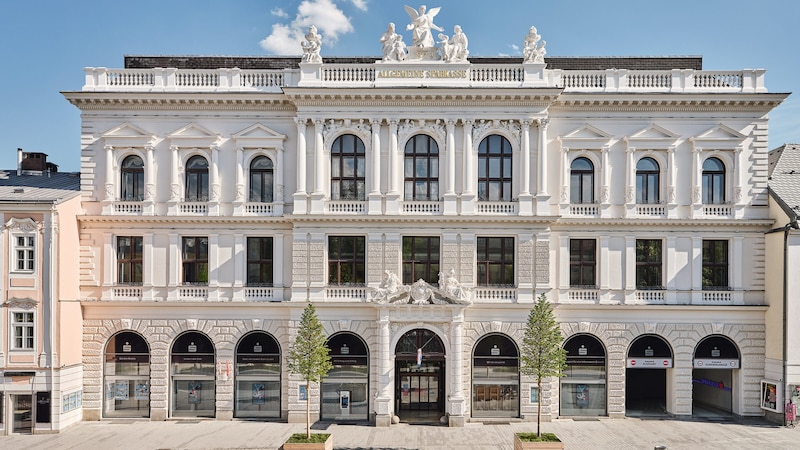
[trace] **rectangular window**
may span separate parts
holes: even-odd
[[[273,237],[247,237],[247,286],[273,286]]]
[[[440,269],[439,261],[440,259],[440,237],[403,237],[402,243],[403,253],[403,284],[411,284],[420,279],[433,284],[437,282]]]
[[[329,236],[328,241],[328,260],[329,284],[334,285],[365,285],[365,280],[366,250],[365,252],[366,241],[364,236]]]
[[[596,240],[592,239],[570,239],[570,286],[580,288],[596,288]]]
[[[729,256],[728,241],[724,240],[703,240],[702,249],[702,283],[703,289],[710,290],[722,290],[729,289]]]
[[[655,239],[636,239],[636,289],[663,289],[662,266],[662,241]]]
[[[15,251],[15,266],[17,271],[33,271],[35,268],[35,236],[31,235],[26,236],[16,236],[14,249]]]
[[[510,237],[477,237],[477,284],[480,286],[514,286],[514,238]]]
[[[142,284],[143,270],[143,238],[140,236],[117,236],[117,284]]]
[[[189,284],[208,285],[208,237],[184,237],[182,241],[183,284]]]
[[[12,319],[13,341],[13,348],[20,350],[34,350],[34,312],[12,312]]]

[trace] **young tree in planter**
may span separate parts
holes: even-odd
[[[309,303],[303,311],[298,332],[289,350],[288,361],[289,371],[294,374],[301,375],[307,386],[306,405],[306,417],[307,421],[306,434],[306,439],[311,439],[310,424],[310,382],[319,383],[333,367],[330,361],[329,350],[326,344],[326,337],[321,323],[317,317],[313,304]]]
[[[561,377],[566,367],[566,351],[562,347],[562,335],[545,294],[541,294],[530,312],[524,334],[520,358],[521,362],[520,372],[525,375],[531,375],[536,377],[539,395],[539,405],[537,409],[537,437],[541,437],[540,427],[541,419],[542,379],[550,377]]]

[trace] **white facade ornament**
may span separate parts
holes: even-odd
[[[241,202],[245,201],[244,192],[244,184],[238,183],[240,184],[236,184],[235,189],[235,201],[237,202]]]
[[[600,195],[599,199],[601,203],[604,203],[608,202],[609,198],[609,187],[607,186],[601,186],[600,191]]]
[[[740,203],[742,199],[742,189],[741,187],[737,187],[734,189],[734,193],[733,197],[734,203]]]
[[[180,200],[180,188],[179,184],[175,183],[171,183],[173,184],[170,184],[170,201],[171,201],[175,202]]]
[[[675,187],[676,186],[669,186],[667,189],[667,202],[670,203],[674,203],[676,198]]]
[[[420,132],[427,132],[436,137],[440,144],[444,140],[445,134],[445,128],[441,119],[437,119],[434,121],[427,122],[423,119],[416,120],[406,119],[400,123],[398,130],[398,136],[399,142],[405,142],[412,134],[416,134]]]
[[[311,25],[308,32],[305,36],[306,41],[301,43],[303,53],[301,61],[305,63],[322,63],[322,59],[320,55],[320,51],[322,43],[322,36],[317,33],[317,28],[313,25]]]
[[[519,144],[520,134],[520,126],[518,122],[511,120],[485,120],[481,120],[476,122],[473,128],[473,141],[479,143],[487,135],[497,130],[504,130],[509,132],[514,138],[515,144]]]
[[[449,273],[446,275],[441,272],[439,274],[439,289],[447,294],[447,295],[460,301],[464,301],[468,300],[469,296],[465,288],[462,287],[460,283],[456,278],[454,269],[450,269]]]
[[[502,327],[502,322],[500,321],[492,321],[490,324],[491,330],[494,332],[500,332]]]
[[[20,219],[12,217],[10,220],[5,223],[5,228],[10,231],[14,231],[28,233],[34,232],[40,230],[40,224],[36,222],[29,218]]]
[[[446,62],[466,62],[469,54],[468,48],[468,38],[462,31],[461,26],[457,25],[454,28],[454,34],[452,38],[448,38],[448,36],[441,33],[438,35],[440,47],[439,46],[439,51],[441,59]]]
[[[391,302],[396,297],[408,292],[410,288],[402,285],[402,283],[397,275],[393,272],[386,270],[385,273],[386,276],[379,286],[380,287],[374,289],[370,298],[377,303],[382,303]]]
[[[560,198],[561,196],[561,202],[564,203],[568,202],[569,198],[569,187],[567,186],[562,186],[561,193]]]
[[[340,320],[338,321],[340,330],[349,331],[351,326],[351,320]]]
[[[407,48],[402,36],[395,32],[395,24],[390,22],[388,25],[387,30],[381,37],[379,41],[382,45],[383,61],[404,61],[406,57]]]
[[[692,199],[693,203],[700,203],[701,199],[701,189],[698,187],[694,187],[692,191]]]
[[[385,271],[386,276],[378,288],[370,288],[369,298],[373,302],[380,304],[391,304],[395,305],[410,304],[424,305],[429,304],[445,305],[450,304],[457,304],[466,305],[471,304],[471,291],[463,286],[455,279],[453,270],[446,276],[440,272],[438,286],[432,285],[421,279],[409,286],[403,285],[398,276],[389,270]]]
[[[147,183],[145,187],[145,200],[149,200],[151,201],[155,199],[155,184],[151,183]]]
[[[625,202],[628,203],[633,203],[633,202],[635,198],[635,193],[634,186],[627,186],[625,197]]]
[[[407,30],[412,31],[412,46],[409,50],[409,59],[416,59],[435,60],[437,51],[435,47],[433,35],[431,29],[443,32],[444,30],[433,23],[434,17],[440,12],[440,7],[431,8],[428,12],[425,5],[420,6],[418,11],[409,6],[403,5],[411,20],[411,23],[407,25]]]
[[[540,42],[541,37],[534,26],[530,26],[528,35],[525,36],[523,47],[523,63],[545,63],[544,56],[546,52],[545,46],[547,41],[542,40]]]

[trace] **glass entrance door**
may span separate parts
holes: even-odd
[[[396,397],[399,401],[399,412],[432,412],[439,413],[443,412],[443,362],[433,361],[425,363],[418,367],[414,361],[399,361],[397,370],[399,382],[397,386],[398,390]]]
[[[33,408],[32,395],[13,395],[13,419],[12,432],[17,433],[29,434],[32,432],[33,418]]]

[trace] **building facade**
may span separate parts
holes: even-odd
[[[46,154],[20,152],[18,170],[0,172],[0,220],[3,226],[0,242],[0,263],[2,302],[0,318],[0,371],[2,378],[0,389],[0,434],[56,432],[82,419],[82,388],[83,384],[81,327],[75,327],[82,322],[79,298],[78,267],[75,258],[79,249],[77,216],[81,211],[81,200],[78,174],[52,172],[57,167],[46,162]]]
[[[446,418],[452,426],[494,418],[527,419],[541,406],[544,417],[650,414],[692,415],[703,409],[738,415],[760,415],[760,383],[765,373],[765,231],[772,228],[767,195],[767,114],[787,96],[766,91],[763,70],[704,71],[701,58],[546,58],[533,27],[527,35],[525,58],[468,58],[455,40],[433,48],[419,35],[406,50],[390,28],[382,58],[320,58],[311,29],[301,58],[127,57],[123,69],[87,68],[84,89],[64,94],[82,115],[80,256],[85,418],[150,417],[276,418],[304,421],[306,395],[322,420],[371,421],[382,427],[398,420]],[[542,293],[552,302],[568,354],[568,372],[536,392],[534,380],[518,375],[519,348],[528,310]],[[306,301],[314,302],[329,339],[334,369],[320,386],[305,386],[287,370],[286,355]]]

